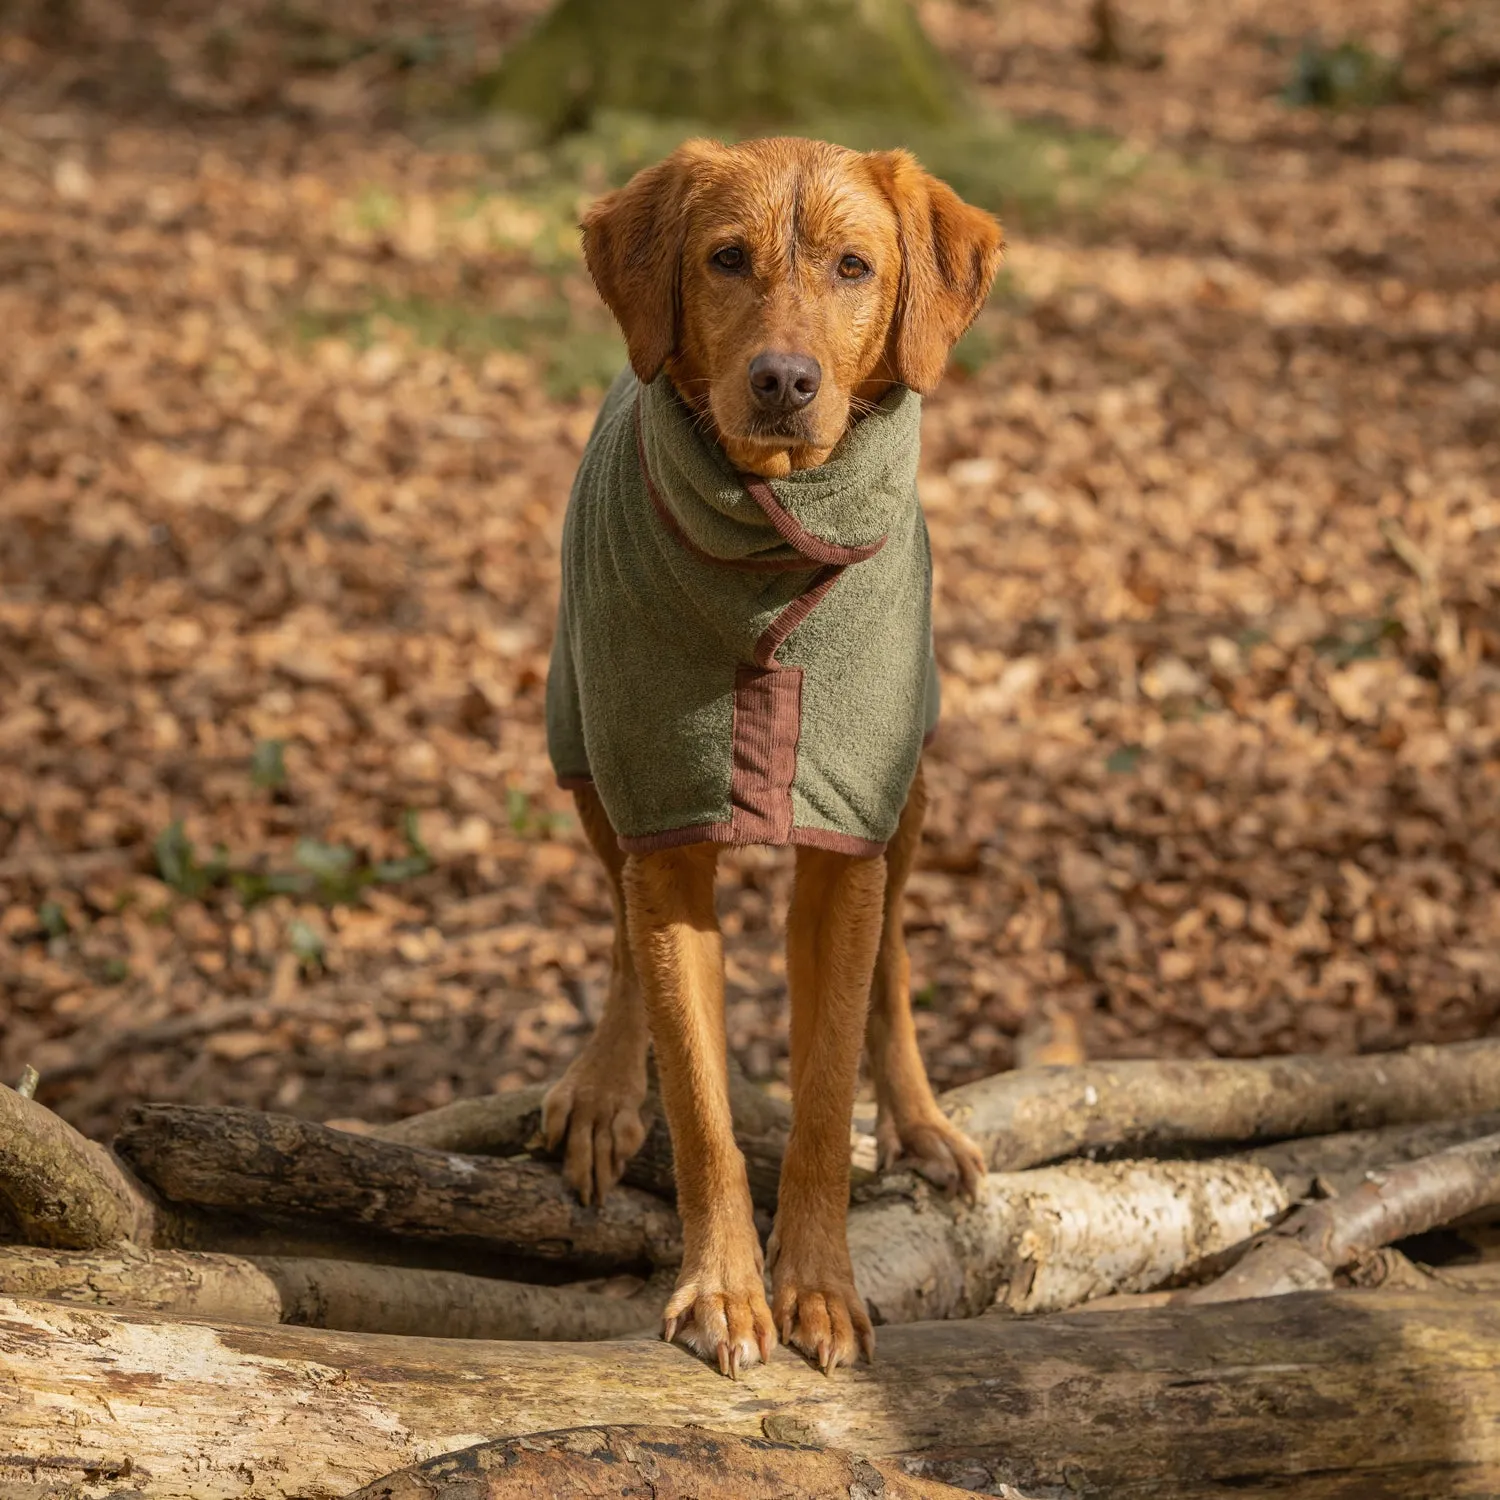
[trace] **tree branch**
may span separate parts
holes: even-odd
[[[1229,1145],[1448,1119],[1500,1110],[1500,1038],[1462,1044],[1353,1057],[1296,1056],[1245,1061],[1229,1060],[1093,1063],[1079,1067],[1012,1071],[952,1090],[940,1100],[949,1117],[982,1146],[993,1170],[1013,1170],[1095,1151],[1148,1156],[1203,1144]]]
[[[140,1176],[173,1202],[364,1226],[426,1240],[480,1242],[498,1251],[615,1270],[642,1264],[672,1264],[680,1257],[680,1234],[675,1213],[658,1199],[627,1187],[616,1190],[598,1208],[583,1208],[552,1165],[524,1160],[490,1160],[396,1145],[285,1116],[244,1109],[149,1104],[131,1111],[116,1140],[117,1148]]]
[[[632,1297],[617,1297],[566,1287],[546,1287],[450,1272],[296,1257],[249,1257],[175,1250],[144,1251],[128,1244],[107,1252],[70,1252],[18,1246],[0,1247],[0,1293],[98,1307],[121,1308],[232,1322],[279,1323],[352,1331],[463,1339],[573,1341],[655,1330],[667,1289],[656,1283]]]
[[[1332,1284],[1333,1276],[1395,1240],[1431,1229],[1478,1210],[1500,1204],[1500,1135],[1490,1135],[1371,1176],[1347,1195],[1302,1206],[1283,1223],[1255,1241],[1235,1266],[1211,1283],[1183,1294],[1183,1302],[1201,1303],[1267,1296]]]

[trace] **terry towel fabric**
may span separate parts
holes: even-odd
[[[849,431],[825,464],[772,482],[741,474],[706,436],[665,375],[644,386],[627,369],[613,385],[592,431],[572,491],[563,534],[561,602],[547,688],[548,742],[553,766],[565,787],[592,779],[623,849],[638,852],[695,842],[805,844],[864,856],[878,854],[895,831],[925,739],[938,720],[938,681],[931,645],[931,552],[916,489],[921,398],[900,386]]]

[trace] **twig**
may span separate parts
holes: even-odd
[[[323,1005],[276,1007],[262,999],[226,1003],[169,1017],[142,1027],[112,1032],[76,1055],[48,1066],[47,1074],[50,1084],[96,1073],[118,1055],[169,1046],[194,1037],[272,1017],[283,1019],[291,1017],[333,1018],[340,1014],[335,1006]]]
[[[43,881],[67,881],[86,878],[106,871],[133,866],[140,857],[139,850],[124,847],[61,853],[33,851],[0,860],[0,880],[32,878]]]
[[[1459,632],[1455,621],[1443,605],[1437,567],[1418,546],[1395,518],[1386,516],[1380,523],[1381,533],[1393,553],[1413,574],[1418,582],[1420,606],[1432,650],[1446,665],[1457,656],[1459,648]]]
[[[1254,1241],[1234,1268],[1207,1285],[1183,1294],[1182,1301],[1196,1303],[1244,1299],[1332,1285],[1333,1277],[1393,1241],[1446,1224],[1459,1217],[1500,1203],[1500,1135],[1490,1135],[1371,1176],[1349,1195],[1302,1206],[1278,1227]]]

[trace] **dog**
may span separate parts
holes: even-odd
[[[901,908],[925,810],[920,751],[936,713],[927,538],[914,488],[920,395],[940,382],[952,347],[986,301],[1003,249],[1001,226],[898,151],[861,153],[806,139],[768,139],[732,145],[693,140],[590,207],[581,225],[587,269],[625,337],[630,367],[612,389],[585,452],[565,521],[559,627],[548,682],[549,752],[611,883],[615,922],[612,980],[598,1028],[544,1101],[544,1132],[584,1204],[602,1200],[642,1142],[649,1041],[673,1146],[685,1257],[662,1326],[731,1376],[770,1355],[778,1335],[826,1372],[873,1355],[874,1333],[852,1272],[846,1237],[850,1129],[862,1041],[874,1076],[880,1161],[911,1163],[942,1186],[972,1195],[986,1162],[937,1107],[916,1045]],[[787,961],[793,1113],[773,1230],[763,1259],[729,1111],[721,941],[714,905],[715,856],[725,843],[795,844]]]

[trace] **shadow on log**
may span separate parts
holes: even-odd
[[[965,1491],[905,1473],[899,1464],[872,1461],[841,1452],[686,1429],[643,1427],[584,1427],[479,1445],[392,1474],[360,1489],[347,1500],[539,1500],[543,1497],[568,1496],[569,1500],[637,1496],[658,1500],[745,1500],[749,1497],[794,1496],[799,1500],[851,1500],[851,1496],[885,1500],[960,1500]]]
[[[1007,1482],[1027,1493],[1151,1500],[1221,1500],[1264,1492],[1306,1500],[1452,1500],[1500,1493],[1500,1305],[1459,1294],[1329,1291],[1214,1305],[919,1324],[881,1331],[877,1363],[824,1377],[784,1349],[736,1383],[715,1375],[689,1354],[654,1340],[597,1344],[490,1344],[268,1327],[222,1326],[0,1298],[0,1388],[5,1400],[0,1492],[82,1500],[146,1493],[159,1500],[329,1500],[425,1458],[492,1439],[582,1425],[668,1423],[881,1456],[921,1455],[924,1473],[976,1489]]]

